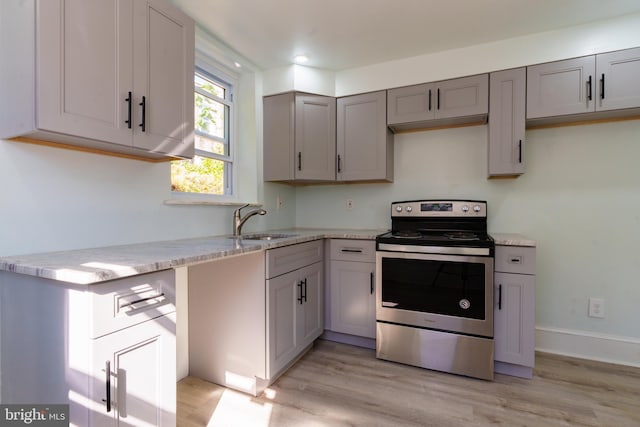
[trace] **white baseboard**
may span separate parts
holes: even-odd
[[[618,364],[636,367],[640,367],[640,339],[628,337],[622,337],[575,330],[569,330],[552,328],[536,327],[536,333],[535,342],[537,351],[545,352],[592,360]]]

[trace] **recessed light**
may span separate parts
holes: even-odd
[[[243,66],[238,62],[234,62],[235,67],[237,68],[241,68]]]
[[[307,56],[303,54],[299,54],[294,57],[294,62],[301,64],[305,63],[308,61],[308,57]]]

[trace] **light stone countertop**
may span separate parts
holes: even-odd
[[[217,259],[320,239],[331,238],[372,240],[386,230],[322,229],[304,229],[269,230],[263,233],[296,234],[291,237],[265,241],[238,239],[228,236],[215,236],[85,249],[15,256],[0,257],[0,270],[78,284],[87,285],[172,268],[180,267]]]
[[[523,235],[515,233],[489,233],[494,239],[496,245],[511,246],[515,246],[536,247],[536,241],[528,238]]]

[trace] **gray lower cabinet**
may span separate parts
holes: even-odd
[[[489,79],[487,73],[474,76],[392,89],[387,90],[387,125],[395,132],[406,130],[472,123],[485,123],[488,112]]]
[[[195,265],[189,267],[189,370],[191,375],[257,396],[293,363],[323,331],[324,310],[323,293],[323,271],[324,249],[323,239],[271,249],[265,252],[257,252]]]
[[[380,91],[339,98],[337,100],[337,133],[336,137],[337,153],[337,181],[365,181],[372,180],[393,181],[393,136],[387,127],[386,120],[386,110],[387,106],[386,91]]]
[[[267,280],[267,300],[268,308],[267,343],[268,351],[267,370],[269,378],[274,378],[280,373],[307,347],[323,333],[323,309],[322,298],[323,263],[319,262],[280,276]]]
[[[273,249],[267,251],[266,295],[267,319],[266,330],[267,378],[273,380],[289,366],[323,331],[324,318],[323,289],[323,254],[324,250],[323,239],[310,242]]]
[[[175,275],[172,269],[89,285],[80,285],[0,271],[0,369],[2,373],[0,389],[3,404],[69,404],[69,426],[119,426],[123,425],[176,426],[176,336]]]
[[[488,176],[517,176],[525,172],[524,151],[525,140],[526,68],[519,68],[491,73],[490,78],[490,103],[489,128],[488,159]]]
[[[535,248],[531,247],[505,246],[496,246],[495,257],[494,293],[495,297],[494,318],[495,372],[527,378],[531,378],[535,360]]]
[[[336,98],[292,92],[263,97],[264,181],[335,181],[336,161]]]
[[[329,244],[330,262],[330,325],[329,329],[334,332],[369,338],[376,338],[375,287],[375,242],[366,240],[332,239]]]
[[[630,49],[560,61],[535,65],[527,67],[527,118],[530,123],[550,123],[559,121],[613,117],[636,114],[640,104],[640,83],[637,78],[640,73],[640,48]],[[596,115],[585,115],[585,113],[601,113]]]

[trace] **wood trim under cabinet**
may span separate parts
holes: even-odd
[[[565,122],[560,122],[526,125],[526,130],[531,130],[562,127],[586,125],[606,123],[615,122],[635,120],[640,120],[640,115],[632,115],[634,116],[620,117],[611,117],[596,119],[588,119]]]
[[[153,158],[149,158],[128,154],[107,151],[93,148],[78,146],[62,143],[53,142],[30,138],[24,137],[16,137],[8,139],[8,141],[18,142],[63,149],[107,156],[148,162],[153,163],[159,163],[171,161],[176,159],[168,157],[155,159]]]

